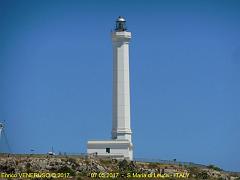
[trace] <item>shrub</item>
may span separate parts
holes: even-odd
[[[188,168],[189,170],[189,172],[192,177],[192,175],[196,175],[201,171],[196,167],[194,167],[192,166]]]
[[[61,173],[70,173],[71,176],[75,176],[75,171],[74,171],[70,168],[68,166],[64,166],[62,167],[56,172]]]
[[[199,173],[196,175],[197,178],[202,179],[208,179],[209,178],[209,174],[208,176],[207,172],[203,171]]]
[[[222,169],[218,167],[213,165],[208,165],[210,166],[206,166],[210,169],[212,169],[218,171],[222,171]]]
[[[109,165],[113,162],[111,160],[101,159],[100,158],[100,163],[104,165]]]
[[[25,166],[26,168],[30,168],[31,166],[32,165],[28,162]]]
[[[153,162],[149,164],[149,168],[151,169],[155,169],[158,168],[159,164],[160,163],[157,163]]]
[[[72,163],[73,164],[77,164],[76,159],[72,158],[68,158],[68,162]]]

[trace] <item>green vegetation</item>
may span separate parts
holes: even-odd
[[[56,172],[61,173],[70,173],[70,176],[75,176],[75,171],[72,170],[74,169],[67,167],[69,166],[64,166],[62,167]]]
[[[212,169],[218,171],[224,171],[222,169],[214,165],[213,165],[206,166],[210,169]]]
[[[155,162],[151,162],[153,163],[149,163],[149,168],[151,169],[155,169],[159,168],[160,164],[161,163]]]
[[[104,165],[108,165],[112,164],[112,161],[107,159],[100,159],[100,163]]]
[[[198,168],[196,167],[191,166],[187,168],[189,169],[188,170],[190,174],[190,177],[194,177],[194,175],[198,174],[200,172]]]
[[[121,177],[127,177],[127,174],[130,173],[136,173],[137,171],[136,165],[133,161],[129,162],[128,161],[124,159],[125,160],[120,161],[118,164],[119,172]]]
[[[222,177],[220,177],[216,180],[226,180]]]
[[[73,164],[77,164],[76,159],[70,157],[66,160],[69,162]]]
[[[196,174],[196,178],[201,179],[208,179],[211,177],[206,173],[208,172],[202,171]]]

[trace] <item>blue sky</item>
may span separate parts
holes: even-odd
[[[56,152],[86,152],[86,141],[94,139],[109,139],[111,135],[112,95],[112,48],[110,32],[115,27],[115,20],[120,14],[126,18],[128,28],[132,33],[132,40],[130,45],[131,93],[131,122],[133,134],[134,154],[136,158],[174,159],[206,164],[215,164],[227,170],[240,171],[240,94],[240,1],[235,0],[225,1],[200,0],[186,1],[171,0],[157,1],[112,1],[38,0],[32,1],[0,0],[0,120],[6,120],[6,131],[11,149],[16,153],[29,153],[32,148],[37,153],[47,153],[53,145]]]

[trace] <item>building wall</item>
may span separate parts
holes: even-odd
[[[95,141],[95,143],[89,142],[88,145],[87,153],[89,154],[93,153],[97,153],[97,155],[102,156],[120,156],[122,155],[124,159],[132,160],[133,157],[132,152],[132,144],[127,141],[126,141],[123,143],[118,143],[115,141],[110,141],[105,143],[105,141]],[[106,152],[106,148],[110,148],[110,153]]]

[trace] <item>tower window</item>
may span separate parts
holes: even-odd
[[[106,148],[106,153],[110,153],[110,148]]]

